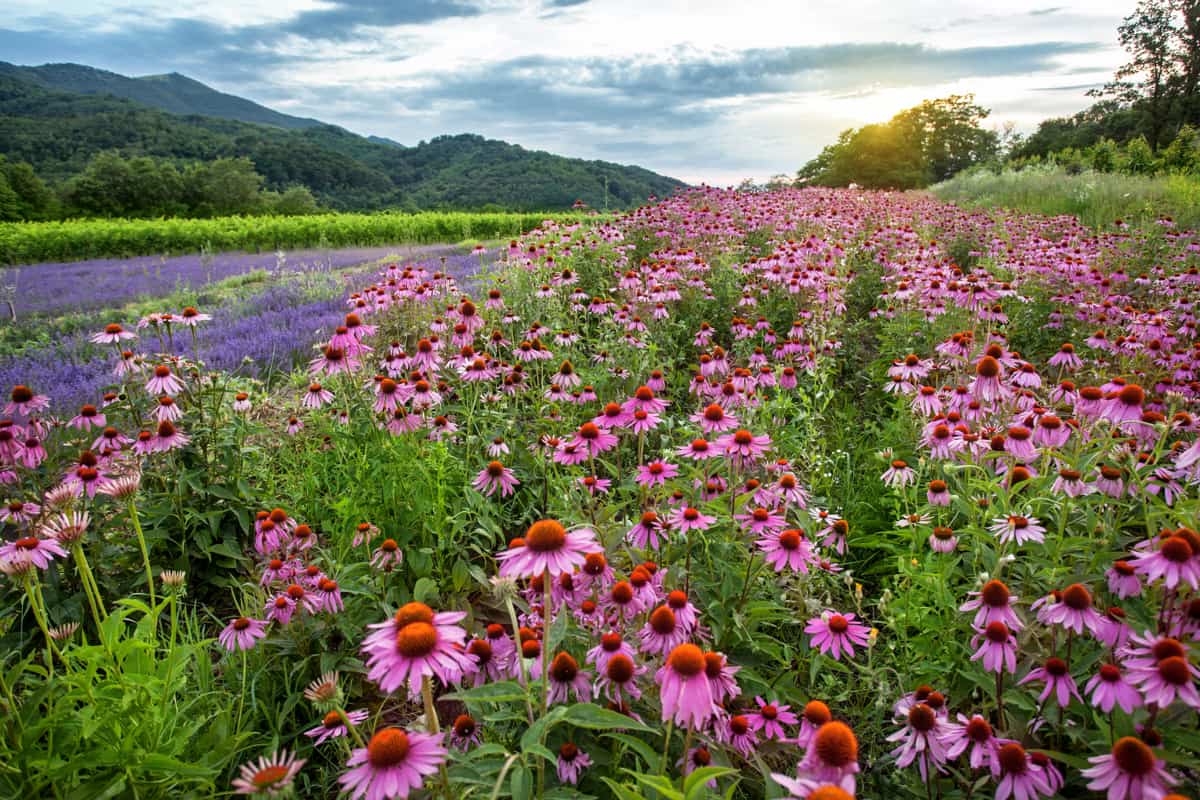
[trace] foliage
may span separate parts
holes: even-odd
[[[998,135],[982,128],[981,123],[990,112],[975,103],[973,95],[953,95],[939,100],[925,100],[919,105],[898,113],[887,124],[875,124],[843,131],[836,143],[827,147],[798,172],[801,181],[817,185],[844,186],[852,183],[868,188],[915,189],[945,179],[962,170],[991,158],[997,152]]]
[[[464,241],[468,239],[506,238],[518,235],[548,218],[566,221],[585,219],[584,213],[524,214],[501,212],[423,212],[415,214],[390,213],[368,214],[317,214],[302,216],[265,215],[200,219],[160,219],[152,220],[112,219],[0,224],[0,264],[19,264],[155,254],[169,255],[232,251],[265,252],[315,247],[336,248],[407,242],[419,243]]]
[[[305,186],[322,206],[339,210],[420,209],[459,209],[533,211],[570,209],[578,200],[596,209],[629,208],[653,195],[668,196],[683,183],[637,167],[566,158],[472,135],[440,136],[411,148],[373,141],[332,125],[319,124],[289,129],[205,116],[181,116],[108,95],[74,94],[29,81],[27,74],[0,71],[0,155],[30,164],[40,177],[70,195],[71,180],[87,174],[91,160],[110,150],[171,182],[167,169],[174,168],[184,180],[183,197],[173,185],[158,200],[165,208],[147,202],[144,214],[219,213],[225,198],[211,195],[213,176],[190,171],[217,162],[228,180],[230,159],[248,159],[268,190],[283,192],[294,186]],[[103,193],[83,193],[79,209],[89,213],[134,214],[138,199],[117,193],[125,210],[104,212]]]
[[[1200,225],[1200,179],[1193,175],[1152,176],[1108,173],[1050,165],[1042,165],[998,172],[979,170],[961,174],[930,189],[940,198],[962,204],[979,207],[1000,207],[1053,216],[1063,214],[1073,215],[1089,227],[1108,226],[1120,220],[1147,222],[1170,218],[1180,225],[1190,228]]]

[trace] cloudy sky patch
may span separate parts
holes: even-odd
[[[1115,28],[1133,4],[1108,0],[1060,5],[1014,0],[998,11],[994,2],[907,0],[831,4],[768,0],[735,4],[710,0],[323,0],[261,4],[232,0],[145,0],[134,4],[108,0],[63,0],[51,10],[39,0],[10,0],[0,31],[0,59],[22,64],[75,61],[133,76],[178,71],[212,86],[300,116],[308,116],[410,144],[444,133],[473,132],[567,155],[634,163],[690,181],[723,184],[795,170],[846,127],[882,120],[924,98],[971,91],[993,111],[992,124],[1012,121],[1028,131],[1044,116],[1072,113],[1088,105],[1087,89],[1106,80],[1123,55],[1115,44]]]

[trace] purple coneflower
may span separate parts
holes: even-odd
[[[352,800],[392,800],[396,798],[407,798],[412,791],[422,786],[425,777],[435,774],[446,759],[447,752],[441,741],[441,735],[412,731],[405,731],[395,727],[387,727],[375,733],[364,748],[354,749],[346,765],[352,769],[339,777],[339,782]]]
[[[240,776],[232,781],[235,794],[274,797],[283,792],[288,791],[296,775],[305,763],[306,759],[298,759],[287,751],[283,750],[269,757],[260,757],[257,762],[245,764],[240,767]]]
[[[971,657],[972,661],[982,661],[985,670],[998,673],[1006,669],[1010,673],[1016,673],[1016,639],[1004,622],[996,620],[990,623],[972,639],[972,646],[980,645]]]
[[[367,654],[368,679],[378,684],[384,692],[392,692],[406,682],[412,697],[419,696],[423,676],[436,677],[445,687],[455,682],[473,665],[460,646],[467,637],[466,631],[456,624],[466,616],[465,612],[435,612],[426,604],[411,602],[400,608],[392,619],[367,626],[373,630],[364,640],[361,650]]]
[[[664,485],[666,481],[677,477],[679,473],[677,466],[668,462],[658,460],[654,460],[638,466],[635,481],[639,486],[651,487],[658,485]]]
[[[756,696],[755,701],[758,707],[758,712],[748,715],[751,727],[755,730],[761,732],[766,739],[777,739],[782,740],[787,738],[786,731],[783,725],[795,725],[800,721],[796,714],[791,712],[791,706],[782,704],[776,702],[768,703],[760,696]]]
[[[560,747],[555,769],[560,783],[573,785],[577,784],[583,770],[592,765],[590,757],[573,743],[567,742]]]
[[[590,674],[579,669],[578,662],[566,652],[560,652],[552,660],[549,669],[549,688],[548,703],[552,705],[556,703],[569,703],[570,692],[574,692],[578,702],[589,702],[591,698]]]
[[[694,644],[686,643],[679,645],[672,650],[665,663],[656,673],[656,680],[660,686],[663,721],[672,720],[679,726],[703,727],[716,713],[717,709],[706,672],[706,660],[703,651]]]
[[[266,621],[244,617],[240,617],[231,621],[223,630],[219,636],[219,642],[230,652],[251,650],[255,645],[257,640],[266,637]]]
[[[501,562],[499,574],[503,577],[524,577],[539,576],[548,571],[552,578],[563,572],[569,572],[583,565],[588,553],[602,550],[592,531],[586,527],[569,532],[557,521],[548,519],[536,522],[528,529],[524,538],[515,541],[514,545],[497,555],[497,560]]]
[[[776,572],[781,572],[786,568],[807,574],[809,566],[816,561],[811,544],[800,529],[789,529],[776,533],[770,531],[755,542],[756,546],[763,551],[765,562],[771,565]]]
[[[810,619],[805,628],[805,632],[811,636],[810,646],[818,648],[823,655],[831,655],[836,660],[840,660],[843,652],[849,658],[854,656],[854,644],[865,648],[869,639],[869,627],[857,622],[854,613],[840,614],[827,609],[818,617]]]
[[[1070,704],[1072,697],[1082,702],[1076,683],[1070,674],[1068,664],[1062,659],[1055,657],[1051,657],[1044,662],[1043,666],[1034,669],[1018,682],[1020,686],[1030,682],[1039,681],[1044,682],[1044,687],[1039,697],[1039,702],[1044,702],[1052,693],[1060,707],[1065,708]]]
[[[1108,800],[1155,800],[1163,797],[1178,780],[1165,769],[1165,762],[1157,757],[1149,745],[1134,737],[1129,736],[1116,740],[1109,754],[1088,758],[1094,766],[1082,771],[1082,776],[1093,779],[1087,787],[1095,791],[1106,791]]]
[[[514,493],[515,487],[521,483],[514,475],[511,469],[505,466],[499,461],[491,461],[476,477],[473,482],[474,488],[487,496],[491,496],[499,489],[502,497],[506,497]]]
[[[1001,543],[1015,542],[1018,546],[1030,541],[1041,543],[1044,542],[1045,529],[1037,518],[1015,515],[1011,515],[1007,517],[995,519],[989,529],[998,538]]]
[[[1120,668],[1114,664],[1105,663],[1100,666],[1099,671],[1085,684],[1085,692],[1091,696],[1091,703],[1106,713],[1110,713],[1115,705],[1119,705],[1125,713],[1130,714],[1143,703],[1141,696],[1133,686],[1126,682]]]
[[[321,724],[304,732],[306,736],[315,739],[314,745],[319,745],[328,740],[348,736],[348,729],[339,711],[330,711],[323,718]],[[346,711],[346,717],[349,721],[351,726],[357,727],[369,717],[369,712],[365,710]]]

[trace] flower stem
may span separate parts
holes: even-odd
[[[440,725],[434,703],[431,677],[425,674],[422,678],[422,695],[424,703],[427,729],[429,733],[437,735],[441,733]],[[444,797],[448,800],[452,799],[447,771],[444,762],[439,764],[439,780]]]
[[[72,551],[77,568],[79,572],[81,582],[99,634],[102,620],[107,617],[94,577],[81,544],[77,542],[72,547]]]
[[[151,610],[156,607],[156,598],[151,566],[147,548],[135,500],[131,497],[129,504],[129,514],[139,545],[143,560],[149,592]],[[155,613],[155,623],[157,620],[157,613]]]

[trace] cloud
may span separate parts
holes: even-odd
[[[390,27],[406,25],[420,25],[457,17],[471,17],[480,15],[483,11],[477,4],[459,0],[336,0],[332,7],[305,11],[283,24],[281,29],[308,39],[336,41],[351,38],[363,27]]]
[[[790,99],[811,91],[836,95],[861,95],[888,88],[941,84],[959,79],[1026,75],[1050,69],[1061,56],[1090,52],[1100,46],[1091,43],[1047,42],[1027,44],[944,49],[918,44],[892,43],[841,44],[748,50],[710,54],[678,49],[657,60],[638,58],[554,58],[538,55],[521,56],[473,70],[433,77],[424,88],[405,92],[405,105],[417,110],[465,104],[480,113],[617,124],[636,122],[693,124],[725,114],[729,108],[761,98]]]

